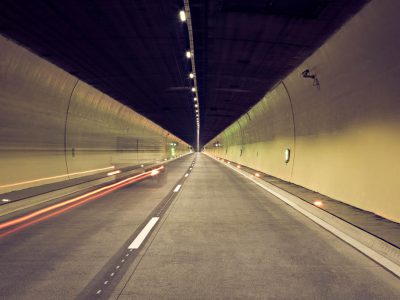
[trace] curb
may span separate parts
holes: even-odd
[[[317,207],[263,180],[235,167],[221,161],[208,154],[204,153],[209,157],[247,178],[262,188],[269,192],[319,225],[361,252],[400,278],[400,249],[399,249],[379,238]]]
[[[45,203],[62,197],[66,197],[76,193],[82,193],[86,191],[97,187],[103,184],[109,183],[115,180],[116,176],[108,176],[96,180],[78,184],[78,185],[62,188],[58,190],[47,192],[39,195],[28,197],[24,199],[19,200],[10,202],[5,205],[0,206],[0,218],[5,217],[10,214],[15,213],[21,210],[28,209],[34,207],[38,205],[45,205]],[[167,160],[157,162],[157,164],[168,164],[171,162],[184,157],[192,153],[187,153],[178,157]],[[132,170],[122,174],[127,175],[134,174],[138,170]]]

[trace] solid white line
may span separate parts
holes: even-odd
[[[148,234],[155,225],[159,219],[159,217],[154,217],[150,219],[150,220],[147,224],[135,239],[129,246],[128,249],[138,249]]]
[[[266,190],[283,201],[319,225],[329,231],[361,252],[389,270],[395,274],[400,277],[400,266],[396,264],[380,254],[351,237],[345,233],[338,229],[321,219],[312,214],[287,198],[281,194],[265,186],[261,183],[249,176],[230,166],[228,167],[245,177],[249,179],[262,188]]]
[[[179,186],[178,184],[174,190],[175,193],[179,191],[181,187],[181,184],[179,184]]]

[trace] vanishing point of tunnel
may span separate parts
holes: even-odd
[[[0,299],[120,299],[400,299],[400,0],[0,0]]]

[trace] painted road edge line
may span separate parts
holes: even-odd
[[[179,191],[182,185],[180,184],[176,186],[174,190],[175,193]]]
[[[299,206],[281,194],[267,187],[253,178],[232,167],[228,165],[224,164],[226,166],[250,180],[262,188],[269,192],[301,213],[325,229],[355,248],[393,273],[400,278],[400,266],[385,257],[374,250],[366,246],[360,242],[350,236],[344,232],[336,228],[332,225],[321,219],[304,209]],[[223,163],[219,161],[208,155],[211,158],[218,162]]]
[[[131,244],[128,247],[128,249],[138,249],[149,233],[158,221],[159,219],[159,217],[152,217],[150,220]]]

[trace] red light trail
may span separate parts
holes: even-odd
[[[160,173],[164,166],[161,166],[157,168],[128,178],[121,181],[95,190],[79,196],[44,208],[15,219],[0,223],[0,230],[6,229],[13,226],[17,226],[1,233],[0,234],[0,238],[4,237],[10,234],[52,217],[60,214],[83,204],[99,198],[111,193],[116,190],[123,187],[143,179],[154,176]],[[33,219],[38,216],[41,218]]]

